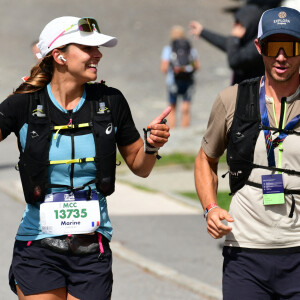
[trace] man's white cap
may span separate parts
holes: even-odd
[[[37,46],[40,50],[41,57],[44,57],[55,48],[72,43],[90,46],[95,46],[114,47],[117,43],[117,39],[111,36],[105,35],[96,31],[90,32],[84,32],[79,30],[78,26],[78,22],[81,18],[70,16],[65,16],[54,19],[47,24],[41,33],[39,39]],[[65,30],[72,26],[73,25],[73,27],[66,31]],[[60,36],[58,35],[63,34]]]

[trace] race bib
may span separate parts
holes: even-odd
[[[58,235],[71,234],[81,234],[94,232],[100,226],[100,213],[98,197],[97,193],[93,190],[88,200],[87,197],[89,191],[75,191],[75,192],[47,194],[44,201],[40,206],[40,219],[41,229],[43,233]]]

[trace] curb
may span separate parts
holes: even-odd
[[[19,180],[15,180],[17,181],[11,181],[8,185],[6,181],[6,184],[0,181],[0,191],[1,191],[14,200],[18,202],[26,204],[23,196],[23,192],[24,191],[20,190],[21,186],[21,184]]]
[[[176,284],[185,288],[207,299],[212,300],[222,300],[222,292],[218,289],[214,288],[207,284],[180,273],[173,269],[172,269],[154,261],[150,260],[123,246],[118,242],[112,241],[110,245],[114,255],[118,256],[118,257],[138,266],[139,267],[163,279],[165,279]]]

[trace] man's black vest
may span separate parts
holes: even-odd
[[[238,85],[238,91],[235,111],[231,128],[229,134],[229,140],[227,150],[227,162],[229,166],[229,181],[231,193],[234,193],[243,187],[248,179],[253,167],[254,151],[256,143],[261,127],[261,121],[259,103],[260,77],[253,79],[244,81]]]
[[[33,93],[30,97],[28,124],[28,131],[26,141],[26,146],[23,153],[19,140],[20,158],[18,165],[19,170],[26,202],[31,204],[43,201],[48,188],[55,187],[63,187],[69,190],[77,190],[82,189],[90,184],[95,183],[98,191],[105,196],[112,194],[114,192],[116,161],[116,145],[114,125],[110,105],[112,97],[117,97],[117,95],[109,95],[110,89],[103,84],[86,85],[87,100],[90,105],[83,105],[80,110],[72,115],[72,126],[65,128],[70,118],[64,113],[51,113],[51,105],[45,99],[44,90]],[[82,158],[67,162],[71,164],[71,170],[74,170],[74,163],[83,163],[87,161],[94,161],[96,165],[96,178],[80,187],[73,187],[71,179],[70,186],[61,185],[57,183],[49,184],[48,171],[48,166],[52,163],[67,163],[62,161],[53,162],[49,161],[49,155],[50,143],[53,131],[58,131],[58,128],[62,128],[59,133],[71,136],[71,141],[75,135],[87,134],[92,132],[95,143],[96,157],[92,158]],[[74,145],[72,145],[72,159],[74,154]]]

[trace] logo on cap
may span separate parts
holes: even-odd
[[[290,20],[285,17],[287,16],[286,12],[282,11],[278,13],[278,17],[281,19],[274,20],[274,23],[280,25],[288,25],[286,24],[290,23]]]
[[[284,11],[280,11],[282,12],[279,12],[278,16],[280,16],[278,17],[282,19],[285,18],[287,16],[285,12]]]

